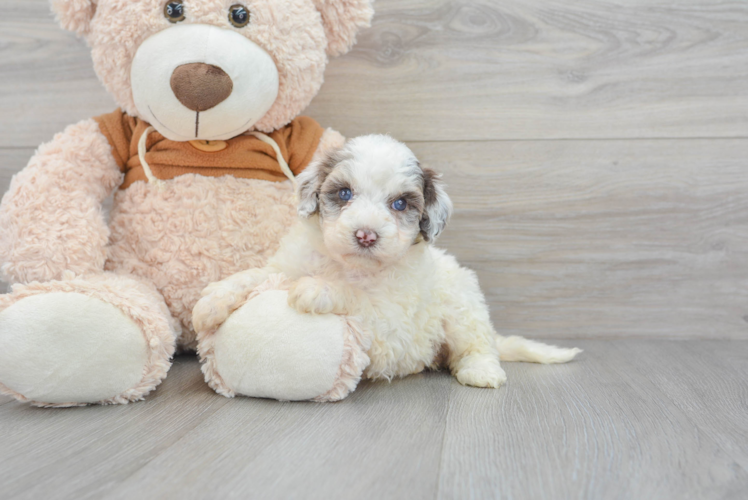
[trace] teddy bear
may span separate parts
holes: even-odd
[[[21,400],[49,407],[94,404],[122,404],[143,399],[164,380],[176,350],[194,350],[197,342],[190,314],[204,287],[242,270],[264,266],[295,218],[294,177],[310,164],[345,143],[342,135],[300,114],[320,89],[328,59],[350,51],[359,30],[369,25],[373,12],[371,0],[52,0],[53,8],[62,27],[86,38],[97,75],[120,109],[70,126],[39,148],[26,167],[14,177],[0,205],[0,270],[13,289],[0,297],[0,390]],[[338,400],[354,387],[366,362],[366,342],[354,319],[331,315],[312,318],[292,315],[285,303],[283,277],[275,277],[253,292],[265,296],[233,314],[222,328],[221,343],[208,345],[203,370],[212,386],[228,396],[247,385],[246,378],[264,363],[271,363],[273,380],[252,379],[245,393],[282,399]],[[266,333],[264,338],[254,337],[251,351],[244,331],[253,329]],[[113,194],[110,214],[101,207]],[[298,344],[284,344],[296,331]]]

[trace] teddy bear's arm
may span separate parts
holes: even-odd
[[[49,281],[61,278],[64,271],[73,271],[76,275],[103,271],[109,234],[102,208],[102,202],[122,180],[122,175],[113,154],[109,143],[94,120],[85,120],[56,135],[52,141],[41,146],[25,168],[13,177],[9,190],[0,203],[0,268],[5,279],[11,282]]]

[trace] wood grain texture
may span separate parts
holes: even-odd
[[[745,357],[746,342],[676,342],[648,341],[579,342],[586,350],[579,362],[552,367],[523,364],[512,364],[506,391],[498,398],[489,392],[467,391],[452,385],[440,476],[439,498],[625,499],[634,498],[682,498],[707,499],[742,498],[748,490],[748,472],[713,435],[721,432],[725,406],[742,408],[742,427],[748,426],[748,408],[744,395],[747,387],[745,370],[725,369],[734,380],[740,396],[731,393],[730,400],[712,408],[713,419],[692,420],[693,411],[683,410],[683,406],[711,404],[712,396],[692,397],[657,384],[652,380],[673,381],[679,377],[668,370],[671,366],[686,361],[677,346],[682,345],[709,352],[708,346],[720,345]],[[720,356],[704,355],[704,376],[696,381],[696,391],[710,392],[713,378],[722,375],[716,366],[722,362]],[[744,433],[731,447],[747,447]],[[650,362],[638,365],[633,359],[648,356]]]
[[[215,394],[204,382],[196,360],[192,356],[177,359],[166,380],[146,401],[127,405],[81,407],[66,409],[42,409],[15,402],[0,406],[0,481],[3,498],[93,498],[90,491],[93,485],[104,491],[145,467],[160,454],[200,426],[208,417],[230,401]]]
[[[497,391],[462,387],[446,373],[428,373],[388,383],[363,383],[351,397],[337,404],[286,403],[245,398],[225,399],[206,388],[194,357],[180,357],[163,385],[145,402],[122,406],[54,410],[34,409],[16,402],[0,404],[0,481],[3,498],[342,498],[459,498],[574,499],[625,498],[692,499],[741,498],[748,487],[745,458],[748,447],[748,341],[579,340],[562,344],[586,349],[572,364],[555,366],[503,363],[510,379],[507,386]]]
[[[456,215],[437,244],[454,253],[463,264],[476,270],[492,309],[493,321],[500,332],[536,337],[597,337],[748,338],[748,274],[744,272],[748,257],[748,140],[640,141],[522,141],[463,143],[417,143],[411,145],[423,164],[442,171],[456,207]]]
[[[42,142],[49,141],[53,135],[72,123],[113,110],[115,106],[113,99],[108,95],[94,73],[88,48],[82,40],[77,40],[73,34],[63,31],[55,22],[47,0],[3,0],[4,14],[0,20],[0,108],[5,118],[0,125],[0,147],[36,147]]]
[[[174,487],[188,490],[196,498],[301,498],[318,499],[341,498],[398,498],[435,499],[448,396],[451,378],[442,374],[425,374],[387,383],[364,383],[352,396],[336,404],[290,403],[239,398],[224,407],[205,424],[129,478],[125,484],[108,490],[112,498],[137,498],[144,490],[157,498],[167,497]]]
[[[669,0],[586,0],[571,2],[559,0],[377,0],[374,26],[360,35],[360,42],[351,54],[333,61],[326,74],[326,83],[307,113],[349,136],[382,131],[408,141],[562,138],[725,137],[748,136],[748,5],[734,0],[696,0],[674,3]],[[86,45],[55,25],[45,0],[3,0],[4,14],[0,24],[0,109],[13,119],[0,122],[0,146],[35,146],[70,124],[114,109],[113,102],[96,79]]]
[[[617,344],[616,355],[630,363],[630,369],[649,375],[651,383],[667,395],[671,402],[694,422],[734,460],[744,469],[748,471],[748,424],[745,419],[748,414],[748,353],[730,343],[720,342],[677,342],[662,344],[659,349],[651,350],[641,348],[642,344]],[[654,374],[650,368],[656,365],[660,367]]]
[[[13,176],[27,165],[34,152],[34,148],[20,148],[6,149],[0,148],[0,192],[4,194],[7,191]]]
[[[748,135],[748,29],[748,4],[732,1],[606,0],[530,0],[519,2],[508,0],[377,0],[374,27],[363,33],[350,58],[332,63],[326,85],[309,110],[313,116],[352,135],[383,131],[405,140],[471,140],[555,138],[732,137]]]

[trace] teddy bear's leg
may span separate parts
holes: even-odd
[[[37,282],[14,286],[12,292],[0,297],[0,391],[40,406],[71,406],[95,403],[106,404],[125,403],[142,399],[162,381],[170,366],[175,347],[177,327],[160,295],[152,285],[134,278],[108,273],[77,277],[68,272],[61,281]]]
[[[228,397],[239,395],[287,400],[337,401],[344,398],[356,387],[369,360],[366,352],[371,342],[353,318],[331,314],[301,314],[288,305],[287,283],[275,282],[277,274],[252,292],[246,303],[233,312],[221,326],[208,332],[198,332],[198,352],[204,363],[202,369],[210,386],[219,393]]]

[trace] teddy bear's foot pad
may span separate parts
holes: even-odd
[[[284,400],[303,400],[312,399],[328,391],[334,386],[344,350],[344,319],[334,315],[308,315],[298,313],[287,306],[287,291],[272,290],[261,294],[234,312],[215,334],[215,362],[226,385],[237,394]]]
[[[34,295],[22,299],[0,312],[0,383],[21,399],[31,400],[43,405],[69,405],[99,402],[113,398],[141,382],[148,359],[148,345],[139,326],[117,307],[101,300],[77,293],[58,292]]]

